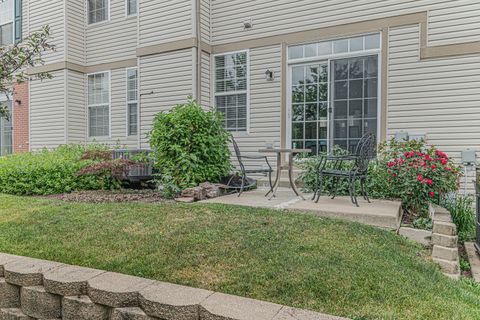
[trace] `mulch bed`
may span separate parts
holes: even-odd
[[[172,202],[162,197],[161,193],[154,190],[138,190],[122,189],[121,190],[83,191],[64,194],[45,196],[46,198],[62,200],[66,202],[87,203],[120,203],[131,202],[154,203],[159,203]]]

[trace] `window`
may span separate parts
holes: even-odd
[[[109,0],[88,0],[88,18],[89,24],[98,23],[109,19]]]
[[[138,9],[138,5],[137,0],[126,0],[127,2],[127,16],[133,15],[137,15]]]
[[[127,69],[127,134],[130,136],[137,135],[138,131],[138,69],[134,68],[135,69]]]
[[[4,118],[0,119],[0,156],[4,156],[8,154],[11,154],[13,150],[12,145],[12,125],[11,121]],[[0,101],[0,105],[4,106],[6,105],[9,111],[10,117],[12,114],[12,100],[5,101],[1,102]]]
[[[0,46],[3,46],[11,44],[14,42],[14,0],[7,0],[5,1],[0,1]]]
[[[224,114],[225,123],[224,126],[229,131],[247,131],[247,104],[248,96],[247,92],[248,86],[248,77],[247,62],[248,56],[247,52],[240,52],[230,54],[215,56],[215,106],[218,111]]]
[[[88,112],[89,134],[90,137],[104,137],[110,135],[110,76],[108,72],[100,73],[88,75]]]

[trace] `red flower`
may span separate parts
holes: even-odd
[[[417,177],[418,179],[418,181],[422,181],[423,179],[422,175],[419,174]]]
[[[445,165],[449,162],[448,161],[444,159],[440,161],[443,163],[441,164]]]
[[[449,167],[445,168],[446,171],[451,171],[453,170]]]
[[[388,167],[392,167],[396,165],[396,162],[392,162],[394,161],[390,162],[387,164]]]
[[[429,196],[432,198],[436,197],[435,196],[435,192],[431,191],[433,192],[429,192]]]
[[[437,168],[436,165],[432,165],[431,167],[432,169],[436,169]]]
[[[425,183],[431,186],[433,183],[434,182],[430,179],[426,179],[425,181],[427,182]]]

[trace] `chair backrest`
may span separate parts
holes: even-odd
[[[375,157],[376,151],[376,138],[374,134],[368,133],[363,136],[357,145],[355,155],[357,156],[355,165],[357,173],[364,174],[368,171],[368,167],[371,160]]]
[[[235,154],[240,167],[243,172],[245,170],[244,165],[242,159],[241,152],[239,147],[232,134],[230,137],[233,145]]]

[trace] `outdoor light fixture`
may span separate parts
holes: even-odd
[[[244,22],[244,30],[247,30],[252,29],[253,25],[252,21],[253,20],[249,19],[245,21]]]
[[[18,99],[17,100],[16,98],[15,103],[20,106],[22,103],[22,101]]]
[[[268,69],[267,69],[265,73],[266,79],[268,81],[273,81],[275,77],[274,76],[274,72]]]

